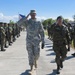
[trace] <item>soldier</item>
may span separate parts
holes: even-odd
[[[18,39],[19,36],[19,29],[17,24],[15,24],[16,28],[16,35]]]
[[[51,34],[50,32],[51,28],[50,22],[48,22],[47,30],[48,34],[48,38],[50,39],[52,38],[50,38]]]
[[[8,42],[10,46],[12,42],[12,28],[10,24],[8,24],[8,39],[9,37]]]
[[[54,25],[52,29],[53,35],[52,33],[53,41],[53,49],[56,54],[56,59],[55,59],[57,66],[57,74],[60,74],[59,70],[61,69],[59,68],[63,68],[63,62],[66,57],[67,51],[66,45],[68,45],[69,48],[70,46],[70,36],[68,32],[68,29],[63,25],[62,21],[63,21],[61,16],[57,17],[57,19],[56,25]]]
[[[7,26],[8,28],[7,23],[4,23],[5,35],[6,35],[5,40],[5,48],[8,48],[7,44],[8,40],[8,30]]]
[[[15,28],[15,24],[12,24],[12,30],[13,42],[15,42],[16,38],[15,37],[16,33],[15,30],[16,32]]]
[[[27,31],[26,43],[27,51],[28,51],[29,63],[31,70],[32,71],[33,70],[33,66],[35,66],[36,69],[37,67],[37,62],[39,58],[40,54],[40,45],[39,45],[41,40],[42,44],[42,50],[44,47],[44,31],[42,25],[39,21],[38,22],[36,18],[36,14],[35,10],[31,10],[30,14],[28,14],[28,16],[25,18],[24,18],[16,23],[19,25],[24,25],[25,24]],[[29,16],[30,15],[31,17],[28,21],[27,19]],[[40,35],[40,36],[39,37],[39,35]]]
[[[73,46],[75,50],[75,26],[74,24],[73,31],[73,40],[72,38],[73,42]],[[71,54],[75,57],[75,53]]]
[[[0,39],[1,51],[5,51],[4,46],[5,35],[6,37],[5,32],[5,31],[3,27],[3,23],[1,21],[0,24]]]

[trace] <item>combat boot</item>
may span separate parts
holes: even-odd
[[[57,65],[57,74],[60,74],[60,70],[59,72],[60,68],[60,65]]]
[[[61,59],[60,63],[60,67],[63,68],[63,63]]]
[[[5,45],[5,48],[7,48],[9,47]]]
[[[37,60],[35,60],[35,64],[34,65],[36,69],[37,67]]]
[[[73,54],[72,54],[75,58],[75,53]]]
[[[1,51],[7,51],[5,49],[1,49]]]

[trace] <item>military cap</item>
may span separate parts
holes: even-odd
[[[31,14],[36,13],[36,11],[35,10],[31,10],[30,13]]]
[[[62,16],[58,16],[57,19],[58,20],[59,19],[63,19]]]

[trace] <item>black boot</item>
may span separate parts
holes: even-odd
[[[9,47],[5,45],[5,48],[7,48]]]
[[[75,57],[75,53],[71,54]]]
[[[7,51],[5,49],[1,49],[1,51]]]
[[[60,67],[63,68],[63,62],[64,61],[60,60]]]
[[[58,64],[57,67],[57,74],[60,74],[59,69],[60,71],[60,66]]]

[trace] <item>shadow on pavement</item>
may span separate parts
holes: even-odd
[[[48,45],[50,46],[45,46],[45,48],[47,48],[54,47],[52,46]]]
[[[45,74],[48,75],[56,75],[56,70],[53,70],[53,72],[49,74]]]
[[[48,56],[55,55],[55,53],[53,51],[52,53],[45,55]]]
[[[30,75],[29,72],[31,70],[26,70],[26,71],[20,74],[21,75]]]
[[[55,60],[53,60],[49,63],[56,63]]]
[[[69,56],[65,59],[68,60],[74,58],[75,58],[75,57],[71,56]]]
[[[51,49],[45,50],[48,51],[53,51],[52,47]]]

